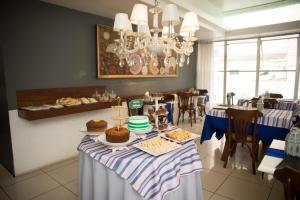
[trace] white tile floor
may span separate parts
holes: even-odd
[[[281,184],[274,180],[272,176],[267,176],[263,181],[259,172],[255,177],[251,172],[251,167],[250,156],[247,151],[247,148],[243,148],[239,145],[235,156],[229,160],[226,170],[222,167],[223,163],[220,158],[224,144],[224,140],[218,141],[216,138],[201,144],[197,141],[199,153],[201,157],[204,170],[202,172],[202,179],[204,200],[226,200],[230,199],[239,200],[279,200],[283,199],[283,189]],[[31,173],[13,178],[0,164],[0,200],[25,200],[29,199],[40,200],[68,200],[77,199],[78,169],[78,158],[76,157],[41,169]],[[180,123],[180,127],[200,134],[202,130],[202,121],[198,118],[196,123],[192,128],[188,122]]]

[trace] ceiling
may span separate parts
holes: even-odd
[[[241,0],[224,0],[223,9],[224,12],[233,11],[244,9],[254,8],[254,7],[258,8],[258,7],[266,5],[273,5],[271,4],[287,1],[285,0]]]
[[[227,31],[231,30],[224,22],[224,17],[234,15],[243,14],[249,12],[267,9],[291,4],[300,3],[300,0],[159,0],[161,7],[169,3],[173,3],[177,5],[181,18],[185,12],[192,11],[199,15],[198,16],[200,24],[200,29],[197,34],[199,40],[210,40],[217,38],[225,37]],[[154,4],[154,0],[128,0],[124,1],[116,0],[40,0],[42,1],[64,7],[113,19],[116,13],[123,12],[130,15],[133,5],[137,3],[145,3],[150,7]],[[150,14],[149,20],[149,24],[151,28],[152,19]]]

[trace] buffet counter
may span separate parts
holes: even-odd
[[[83,135],[80,130],[90,119],[104,119],[110,124],[114,123],[110,117],[114,112],[109,108],[117,103],[112,101],[103,102],[99,101],[91,104],[83,104],[72,106],[65,106],[61,108],[52,108],[45,110],[32,111],[28,110],[24,111],[23,107],[35,108],[41,105],[56,105],[57,100],[63,97],[79,98],[86,97],[93,97],[95,92],[101,94],[105,93],[105,86],[88,86],[84,87],[60,88],[27,90],[21,91],[17,91],[17,104],[19,109],[9,111],[9,118],[14,167],[14,173],[16,176],[39,169],[40,168],[78,155],[76,148],[78,144],[81,140]],[[176,121],[178,113],[177,104],[174,104],[174,121]],[[127,102],[122,102],[125,107]],[[176,91],[167,93],[176,93]],[[178,100],[176,96],[175,102]],[[127,114],[127,110],[123,111]]]

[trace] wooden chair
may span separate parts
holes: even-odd
[[[174,102],[175,100],[175,96],[172,94],[163,94],[163,98],[165,102]],[[173,126],[174,124],[174,119],[173,121],[174,116],[173,118],[174,108],[174,104],[171,104],[172,116],[172,122],[171,122]]]
[[[284,189],[284,194],[285,200],[294,200],[297,193],[298,193],[297,198],[298,200],[300,196],[299,194],[300,192],[300,171],[289,166],[284,166],[286,167],[276,169],[274,173],[274,177],[283,183]]]
[[[251,100],[247,99],[243,99],[242,101],[241,99],[241,106],[245,107],[249,107],[250,104],[251,106]]]
[[[206,89],[196,89],[197,93],[197,94],[202,95],[207,95],[208,94],[208,90]]]
[[[144,115],[144,105],[140,108],[130,109],[130,105],[129,107],[130,101],[134,100],[136,99],[129,99],[131,98],[127,99],[126,100],[128,111],[128,115],[131,116],[140,115]]]
[[[235,96],[235,93],[231,92],[229,92],[229,94],[228,92],[226,96],[227,100],[227,105],[233,105],[233,96]]]
[[[277,98],[275,99],[283,98],[283,95],[278,93],[270,93],[270,98]]]
[[[199,115],[202,117],[206,114],[206,102],[205,98],[201,97],[200,96],[197,100],[197,106]]]
[[[197,100],[197,105],[198,111],[200,116],[204,116],[206,113],[206,102],[205,98],[199,97]],[[200,95],[204,96],[208,94],[208,90],[206,89],[195,89],[197,90],[197,94]]]
[[[193,100],[192,93],[188,92],[179,92],[177,93],[178,97],[178,117],[177,126],[179,123],[179,121],[182,114],[182,122],[184,122],[184,116],[185,112],[188,112],[189,114],[191,125],[192,127],[192,119],[194,115],[194,120],[196,124],[196,110],[194,106]]]
[[[256,134],[256,130],[257,120],[259,116],[261,116],[260,112],[256,110],[247,110],[228,108],[226,112],[228,116],[228,126],[226,136],[226,141],[222,157],[224,163],[223,167],[226,168],[228,160],[228,155],[232,156],[235,152],[237,144],[238,143],[246,144],[249,150],[252,160],[252,170],[253,174],[256,174],[255,162],[257,161],[259,144],[259,139]],[[253,125],[252,133],[248,134],[250,126],[254,121],[254,127]]]
[[[276,104],[279,102],[275,99],[271,98],[270,99],[266,99],[262,100],[264,101],[264,108],[270,109],[274,109]],[[255,97],[251,99],[252,108],[253,107],[257,107],[257,102],[259,98]]]
[[[264,108],[270,109],[274,109],[276,104],[279,102],[275,99],[273,98],[269,98],[271,99],[264,99]]]

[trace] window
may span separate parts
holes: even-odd
[[[260,59],[259,82],[259,94],[261,94],[268,90],[269,91],[275,93],[280,93],[286,98],[294,98],[295,78],[296,69],[297,45],[297,38],[289,38],[285,39],[277,38],[274,40],[270,40],[266,38],[262,39],[260,51]]]
[[[227,78],[226,87],[226,93],[231,92],[235,93],[234,99],[245,98],[251,98],[255,96],[256,69],[257,51],[257,39],[253,40],[243,40],[228,42],[227,49],[227,67],[226,74]]]
[[[233,91],[236,95],[234,100],[235,104],[239,98],[251,98],[262,94],[266,91],[273,93],[279,93],[283,94],[284,98],[294,98],[295,88],[297,78],[296,74],[297,58],[297,44],[299,36],[298,34],[284,36],[259,38],[248,40],[239,40],[223,42],[214,42],[214,62],[215,72],[214,77],[215,97],[214,99],[216,103],[224,102],[226,93]]]

